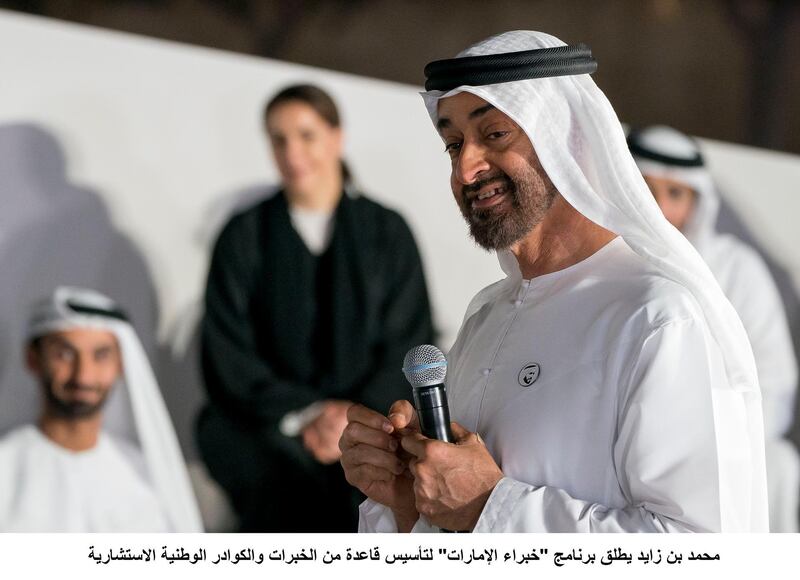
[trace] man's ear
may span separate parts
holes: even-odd
[[[28,370],[37,375],[40,373],[41,357],[37,345],[31,342],[26,347],[25,356],[26,366]]]
[[[121,346],[118,338],[115,335],[115,351],[118,375],[117,382],[124,380],[125,376],[125,369]]]

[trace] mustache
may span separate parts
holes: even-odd
[[[481,188],[492,183],[496,182],[512,192],[515,188],[514,183],[509,176],[504,173],[497,174],[485,177],[475,182],[462,187],[462,194],[465,199],[469,199],[477,193]]]
[[[104,390],[97,386],[80,383],[76,381],[70,381],[64,384],[64,389],[68,391],[83,391],[100,392]]]

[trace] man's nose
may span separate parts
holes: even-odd
[[[76,382],[83,385],[92,384],[94,371],[91,362],[87,361],[81,357],[77,357],[75,363],[73,371],[73,377]]]
[[[480,176],[480,174],[489,170],[490,166],[483,147],[465,142],[461,148],[455,170],[458,181],[465,185],[472,183]]]

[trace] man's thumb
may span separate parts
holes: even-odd
[[[419,424],[416,412],[412,404],[406,400],[399,400],[394,403],[390,409],[387,417],[397,431],[408,428],[419,431]]]
[[[478,436],[467,429],[455,421],[451,421],[451,430],[453,435],[458,443],[462,443],[467,442],[471,435],[473,435],[476,441],[480,440]]]

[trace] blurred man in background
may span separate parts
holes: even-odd
[[[628,139],[629,147],[649,187],[667,219],[685,235],[703,257],[742,320],[754,353],[763,400],[771,531],[798,532],[798,501],[800,494],[800,460],[794,446],[784,438],[792,425],[798,375],[788,322],[777,287],[764,261],[756,251],[734,236],[717,232],[716,225],[720,203],[719,194],[696,141],[674,129],[663,125],[631,130]]]
[[[37,304],[30,318],[26,348],[27,365],[42,387],[41,409],[20,410],[17,426],[0,438],[0,531],[69,532],[202,532],[199,514],[173,429],[144,350],[123,312],[111,299],[91,290],[61,286],[53,295]]]

